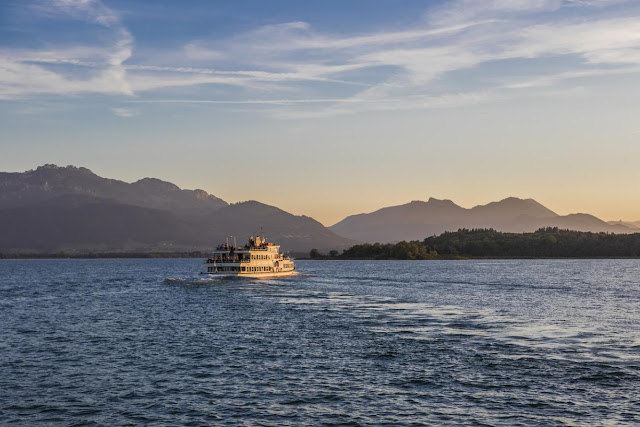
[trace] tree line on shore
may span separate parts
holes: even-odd
[[[487,258],[640,258],[640,233],[622,234],[583,232],[552,228],[543,228],[531,233],[512,233],[500,232],[493,229],[460,229],[454,232],[446,232],[440,235],[428,237],[421,241],[403,241],[396,243],[357,244],[341,252],[334,250],[322,255],[317,249],[310,250],[309,257],[313,259],[368,259],[423,260],[446,259]],[[0,254],[0,258],[184,258],[206,258],[207,254],[199,251],[183,252],[152,252],[72,253],[60,251],[55,253],[22,253]],[[291,254],[297,258],[303,254]]]
[[[446,232],[438,236],[428,237],[422,241],[404,241],[393,244],[361,244],[355,245],[339,254],[322,255],[316,250],[311,250],[310,258],[339,259],[387,259],[410,260],[451,259],[476,258],[617,258],[640,257],[640,233],[630,234],[621,234],[582,232],[552,228],[542,228],[532,233],[510,233],[500,232],[493,229],[460,229],[455,232]]]

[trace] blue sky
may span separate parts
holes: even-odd
[[[639,171],[640,129],[640,2],[626,0],[280,1],[106,1],[88,0],[26,1],[9,0],[0,3],[0,171],[21,171],[46,163],[85,165],[101,175],[132,181],[147,176],[160,177],[187,188],[202,188],[229,201],[255,199],[332,224],[346,215],[427,197],[450,198],[467,207],[509,196],[532,197],[561,213],[589,211],[606,219],[640,220]]]

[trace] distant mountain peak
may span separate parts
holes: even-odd
[[[349,247],[357,242],[337,235],[312,218],[294,215],[275,207],[253,200],[231,205],[203,190],[183,190],[170,182],[148,177],[132,183],[101,177],[84,168],[48,164],[26,172],[0,173],[0,252],[41,251],[90,251],[209,250],[211,245],[224,240],[226,236],[232,235],[244,238],[257,233],[262,226],[269,240],[283,245],[284,250],[307,251],[314,247],[324,251]]]
[[[430,196],[426,203],[439,205],[458,206],[452,200],[448,199],[438,199]]]
[[[240,208],[244,209],[249,208],[254,210],[257,212],[267,213],[270,212],[286,212],[281,209],[275,206],[270,205],[254,200],[248,200],[246,201],[242,201],[235,203],[230,204],[230,207],[237,209]]]
[[[554,217],[559,216],[555,212],[549,209],[535,200],[530,198],[524,199],[512,196],[503,199],[499,201],[493,202],[483,205],[479,205],[472,208],[471,211],[480,212],[485,212],[485,214],[496,215],[512,215],[516,214],[537,217]]]
[[[511,196],[510,196],[497,201],[491,202],[484,205],[477,205],[480,206],[484,206],[495,205],[502,204],[500,205],[515,204],[529,204],[533,203],[538,204],[535,200],[531,198],[527,198],[527,199]]]
[[[196,198],[201,199],[205,199],[209,197],[216,197],[209,194],[209,193],[201,189],[196,189],[191,191],[193,192],[193,193]]]
[[[521,204],[523,203],[530,204],[541,205],[540,203],[535,200],[531,198],[525,198],[527,199],[511,196],[501,200],[498,202],[493,202],[496,203],[517,203]]]
[[[179,215],[196,215],[207,214],[227,205],[226,202],[201,190],[183,190],[173,183],[154,178],[144,178],[131,184],[123,181],[99,177],[87,168],[69,165],[64,167],[53,164],[46,164],[23,173],[0,173],[0,209],[17,207],[42,202],[55,197],[66,195],[86,195],[106,199],[110,199],[126,204],[148,208],[166,210]]]
[[[581,218],[596,219],[600,221],[602,221],[600,219],[591,214],[578,212],[579,213],[574,213],[566,215],[565,217],[570,218],[572,217],[577,218]]]
[[[369,242],[392,242],[402,240],[422,239],[427,236],[461,228],[491,228],[507,232],[531,232],[542,227],[556,227],[581,231],[600,231],[622,233],[628,233],[639,229],[630,224],[608,224],[590,214],[576,214],[560,216],[535,200],[530,198],[507,197],[501,200],[467,209],[460,207],[450,200],[441,200],[430,197],[427,202],[414,201],[404,205],[385,207],[371,213],[350,216],[330,227],[337,234],[353,239]]]
[[[36,171],[43,170],[51,170],[64,169],[54,164],[45,164],[41,166],[37,166]]]
[[[83,167],[77,167],[72,165],[64,166],[60,166],[53,164],[44,164],[46,165],[38,166],[35,170],[35,172],[54,171],[80,172],[87,174],[94,174],[90,169]]]
[[[627,227],[635,230],[636,229],[640,229],[640,221],[627,221],[620,220],[616,221],[608,221],[607,223],[610,225]]]
[[[149,190],[172,191],[180,191],[181,189],[176,185],[172,183],[155,178],[146,177],[139,180],[133,183],[132,185],[140,186],[145,188]]]

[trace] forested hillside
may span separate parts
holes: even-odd
[[[489,229],[461,229],[455,232],[446,232],[438,236],[428,237],[422,241],[400,242],[396,244],[364,244],[356,245],[344,251],[339,257],[345,259],[416,259],[465,258],[589,258],[612,257],[640,257],[640,233],[630,234],[615,234],[572,231],[554,228],[544,228],[532,233],[504,233]]]

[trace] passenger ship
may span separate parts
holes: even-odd
[[[226,243],[218,246],[211,257],[207,259],[201,273],[216,276],[233,276],[255,278],[283,277],[297,275],[293,260],[279,252],[280,246],[266,241],[263,233],[262,238],[252,236],[247,244],[238,248],[233,237],[231,245],[228,238]]]

